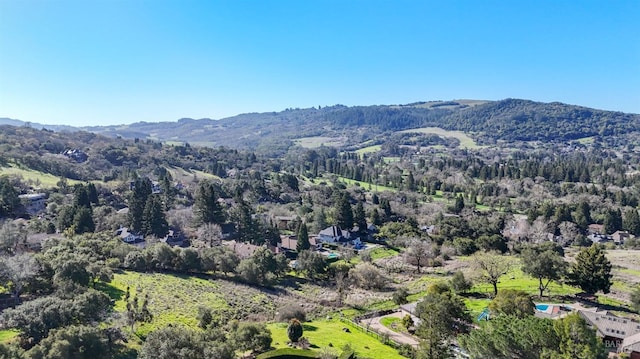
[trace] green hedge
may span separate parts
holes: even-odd
[[[256,359],[270,359],[274,358],[281,359],[288,359],[311,358],[316,358],[318,354],[309,350],[304,350],[292,348],[281,348],[283,349],[278,349],[258,355]]]

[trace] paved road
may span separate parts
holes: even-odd
[[[362,321],[362,325],[366,327],[368,325],[372,329],[382,334],[387,334],[389,338],[396,342],[403,344],[408,344],[412,346],[417,347],[419,343],[417,339],[409,334],[399,333],[389,329],[380,323],[381,319],[387,317],[392,317],[403,318],[403,312],[396,312],[391,314],[384,316],[367,319]]]

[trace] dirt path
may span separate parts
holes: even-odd
[[[391,340],[403,344],[407,344],[416,347],[418,346],[419,342],[418,340],[409,334],[399,333],[389,329],[381,324],[381,319],[387,317],[393,317],[402,318],[402,312],[397,312],[384,316],[371,318],[362,321],[362,325],[367,326],[372,329],[382,334],[387,334]]]

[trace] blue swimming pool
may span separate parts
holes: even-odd
[[[538,311],[546,311],[548,309],[549,305],[547,304],[536,304],[535,306]]]

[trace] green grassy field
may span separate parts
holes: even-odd
[[[7,343],[11,341],[16,337],[19,335],[19,331],[12,329],[8,329],[6,330],[0,330],[0,343]]]
[[[381,145],[371,145],[373,146],[369,146],[356,150],[355,152],[359,154],[373,153],[381,150]]]
[[[0,167],[0,176],[5,175],[14,176],[18,176],[22,177],[26,181],[32,181],[36,187],[47,188],[52,188],[57,187],[57,183],[60,181],[60,177],[34,170],[21,168],[13,166],[7,167]],[[82,182],[74,180],[67,179],[67,185],[74,185]]]
[[[138,334],[144,335],[157,328],[161,328],[172,323],[178,323],[193,327],[197,327],[197,311],[199,306],[204,306],[216,309],[223,309],[228,308],[228,304],[218,285],[211,281],[194,277],[155,273],[147,273],[126,272],[115,274],[110,286],[104,289],[115,301],[115,311],[126,311],[126,302],[124,298],[127,286],[129,287],[131,298],[138,293],[140,303],[145,294],[149,294],[149,309],[154,317],[152,323],[141,323],[135,326]]]
[[[317,136],[312,137],[308,137],[296,139],[295,138],[294,143],[302,147],[307,148],[316,148],[322,146],[340,146],[344,145],[346,139],[342,137],[335,137]]]
[[[451,131],[445,130],[441,128],[435,127],[425,127],[421,128],[399,131],[397,132],[402,133],[417,133],[432,134],[437,135],[443,137],[448,137],[458,139],[460,143],[460,148],[467,149],[477,149],[483,147],[478,145],[473,139],[463,132],[459,131]]]
[[[360,356],[375,359],[399,359],[404,357],[399,355],[395,349],[383,344],[376,339],[360,331],[354,326],[335,319],[329,320],[321,320],[304,323],[304,331],[303,336],[307,338],[311,344],[314,351],[318,351],[322,348],[327,347],[331,344],[335,348],[339,350],[347,344]],[[276,348],[286,348],[288,340],[286,323],[272,323],[267,326],[271,330],[273,339],[272,346]],[[350,333],[343,332],[343,328],[348,328]]]
[[[358,185],[363,188],[368,190],[371,186],[371,190],[376,192],[389,191],[395,192],[397,189],[390,187],[380,185],[370,184],[366,182],[358,181],[339,176],[336,176],[338,180],[345,183],[349,185]]]

